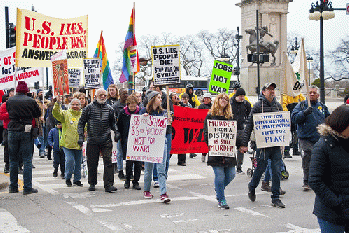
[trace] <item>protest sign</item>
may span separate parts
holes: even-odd
[[[16,41],[18,58],[16,60],[17,67],[50,67],[51,63],[50,59],[53,54],[64,49],[68,50],[67,55],[69,67],[82,67],[82,59],[87,58],[88,49],[88,19],[87,15],[75,18],[66,19],[54,18],[32,11],[21,9],[17,9]]]
[[[155,163],[161,163],[163,158],[165,144],[165,140],[167,124],[167,118],[160,116],[155,116],[147,115],[149,116],[139,115],[131,115],[130,126],[128,137],[127,149],[126,160],[132,160],[148,162]]]
[[[208,134],[209,156],[220,156],[231,157],[235,156],[234,152],[235,152],[236,139],[237,131],[237,121],[215,120],[207,120]]]
[[[16,47],[14,47],[0,52],[0,85],[1,89],[15,88],[14,77],[16,73],[16,81],[25,81],[29,85],[35,83],[33,82],[42,81],[44,77],[44,72],[42,68],[35,68],[21,67],[17,68],[17,73],[15,72],[16,70],[15,62],[16,58]]]
[[[81,70],[79,69],[68,69],[69,83],[69,87],[72,88],[78,88],[80,84],[81,76]]]
[[[52,61],[53,81],[53,84],[54,94],[56,97],[59,93],[59,95],[69,94],[69,81],[68,76],[67,59],[63,60],[60,60]]]
[[[255,135],[256,139],[257,148],[264,148],[278,146],[288,146],[291,140],[291,133],[290,129],[291,123],[290,116],[290,112],[286,111],[281,112],[271,112],[267,113],[253,114],[254,128]]]
[[[211,78],[209,86],[209,92],[214,93],[228,93],[230,85],[230,81],[233,69],[233,66],[229,64],[215,60],[214,62],[214,66],[212,70]]]
[[[180,45],[165,45],[163,46],[152,46],[152,58],[154,81],[154,85],[165,85],[176,84],[180,83],[181,76],[180,67]]]
[[[208,153],[208,149],[207,145],[204,140],[203,131],[204,120],[205,120],[208,110],[209,109],[194,109],[185,107],[175,106],[174,104],[174,119],[172,123],[172,139],[171,154],[197,153]]]
[[[84,59],[83,64],[84,62],[84,71],[85,87],[88,89],[97,89],[101,87],[101,74],[100,76],[101,71],[100,64],[101,60],[98,58],[92,58],[90,59]]]

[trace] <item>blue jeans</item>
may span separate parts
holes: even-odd
[[[120,141],[118,141],[117,144],[117,167],[118,171],[123,171],[123,155],[122,146]]]
[[[166,166],[165,171],[167,177],[169,167],[170,155],[172,140],[172,134],[166,134],[167,146],[167,153]],[[153,179],[154,181],[158,181],[157,165],[155,164],[154,163],[153,174]]]
[[[251,189],[255,189],[258,185],[260,181],[261,177],[263,173],[266,169],[268,163],[268,159],[272,160],[271,161],[272,179],[272,193],[271,198],[274,199],[278,199],[280,194],[280,182],[282,162],[282,157],[280,147],[269,147],[271,148],[257,149],[256,153],[257,165],[257,166],[254,173],[252,178],[248,186],[250,190]]]
[[[23,168],[24,190],[29,192],[32,188],[32,146],[33,142],[32,137],[30,132],[26,133],[22,131],[14,131],[8,130],[8,144],[10,164],[10,188],[13,190],[18,190],[18,175],[20,156],[23,160],[23,164],[24,170]]]
[[[144,165],[144,191],[150,191],[152,176],[154,165],[156,165],[158,177],[160,192],[161,195],[166,193],[167,192],[166,187],[167,174],[166,173],[167,150],[167,139],[165,142],[165,146],[163,154],[163,159],[162,163],[158,163],[154,164],[155,163],[145,162]]]
[[[320,218],[318,218],[318,222],[321,230],[321,233],[344,233],[345,229],[345,226],[337,225],[333,223],[326,221]]]
[[[72,177],[73,172],[74,174],[74,182],[76,181],[80,181],[81,179],[81,170],[82,154],[82,150],[69,149],[64,147],[63,146],[63,150],[65,155],[65,178],[66,180],[70,180]]]
[[[268,180],[269,182],[272,176],[271,161],[272,160],[268,159],[268,163],[267,167],[265,171],[265,174],[264,181],[268,182]],[[286,170],[285,169],[284,163],[282,160],[281,172]]]
[[[212,168],[213,168],[215,176],[214,182],[216,194],[216,197],[219,202],[226,199],[225,198],[224,191],[226,186],[234,179],[236,173],[235,168],[235,166],[231,167],[218,167],[213,166]]]

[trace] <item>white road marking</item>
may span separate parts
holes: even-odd
[[[88,215],[92,214],[92,211],[87,207],[83,205],[78,204],[75,202],[66,202],[74,208],[78,210],[84,214]]]
[[[287,228],[292,229],[286,232],[277,232],[280,233],[319,233],[321,232],[320,228],[316,229],[310,229],[304,228],[294,225],[290,223],[287,223],[286,226]]]
[[[0,232],[7,233],[5,232],[10,232],[25,233],[30,232],[29,230],[19,225],[15,217],[10,213],[7,210],[3,209],[0,208]]]
[[[234,209],[244,213],[246,213],[250,214],[254,216],[260,216],[268,218],[270,218],[270,217],[255,211],[248,209],[244,207],[238,207],[234,208]]]

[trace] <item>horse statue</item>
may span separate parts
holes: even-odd
[[[267,54],[271,53],[273,60],[271,64],[271,66],[275,66],[276,64],[276,59],[275,54],[279,46],[279,41],[275,40],[272,44],[272,42],[265,42],[262,38],[266,35],[270,35],[268,36],[273,37],[269,32],[268,34],[268,29],[266,26],[259,29],[260,30],[259,49],[260,53],[263,53]],[[257,52],[257,35],[256,30],[250,29],[248,29],[244,31],[250,35],[249,42],[250,44],[246,46],[247,52],[247,54],[249,50],[252,54]]]

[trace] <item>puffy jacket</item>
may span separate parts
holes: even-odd
[[[336,136],[333,130],[329,126],[323,125],[319,126],[321,136],[318,142],[316,143],[312,152],[312,156],[310,164],[309,177],[309,184],[316,194],[313,213],[318,217],[329,222],[339,225],[348,224],[348,215],[346,222],[343,218],[342,210],[344,207],[349,208],[349,139],[346,139]]]
[[[3,128],[6,129],[7,129],[8,125],[8,124],[10,121],[9,115],[6,108],[6,102],[4,102],[0,107],[0,121],[3,121]]]
[[[249,115],[251,111],[251,105],[248,101],[244,100],[243,102],[237,102],[235,98],[236,96],[235,94],[230,100],[233,116],[233,120],[236,120],[237,122],[237,129],[239,130],[243,130],[244,128],[244,124]]]
[[[105,144],[111,142],[111,130],[116,131],[116,123],[113,108],[109,105],[105,103],[103,104],[98,103],[97,100],[95,100],[84,108],[82,111],[81,117],[79,121],[78,128],[78,133],[80,138],[84,138],[84,128],[87,123],[87,142],[93,144]]]
[[[305,117],[304,112],[308,107],[307,101],[303,101],[298,103],[292,112],[291,117],[293,123],[297,124],[297,134],[300,139],[305,139],[310,141],[314,143],[318,141],[320,137],[319,133],[316,129],[317,126],[323,123],[326,117],[330,115],[327,107],[323,104],[317,101],[310,104],[313,108],[313,112],[309,115]]]
[[[62,135],[59,142],[60,146],[69,149],[81,150],[81,148],[77,142],[78,142],[79,137],[77,129],[78,129],[78,123],[81,116],[81,109],[80,111],[76,111],[72,109],[64,110],[62,110],[60,106],[61,105],[56,102],[54,106],[52,111],[52,115],[59,121],[62,123]]]
[[[212,166],[227,167],[236,166],[237,162],[235,157],[214,156],[208,156],[207,165]],[[205,119],[204,124],[204,129],[203,127],[204,133],[204,138],[207,145],[208,145],[208,130],[207,121],[210,120],[223,120],[232,121],[232,119],[227,119],[223,116],[213,116],[209,113],[208,113]],[[236,146],[239,147],[240,145],[240,138],[239,136],[237,137]]]
[[[241,141],[242,146],[247,146],[254,126],[253,119],[253,114],[260,113],[273,112],[282,111],[282,107],[280,103],[277,102],[275,97],[270,103],[263,94],[259,97],[259,101],[255,103],[248,118],[247,117],[246,125],[242,138],[242,143]]]
[[[20,93],[16,94],[16,95],[9,98],[6,103],[6,108],[9,115],[10,121],[8,125],[8,130],[19,131],[24,131],[25,125],[32,125],[33,118],[37,118],[41,116],[41,112],[39,107],[35,100],[32,98],[27,96],[27,95]]]
[[[286,95],[282,95],[282,106],[284,111],[288,111],[292,112],[295,106],[300,102],[306,100],[306,99],[303,94],[300,94],[296,96],[295,97]]]

